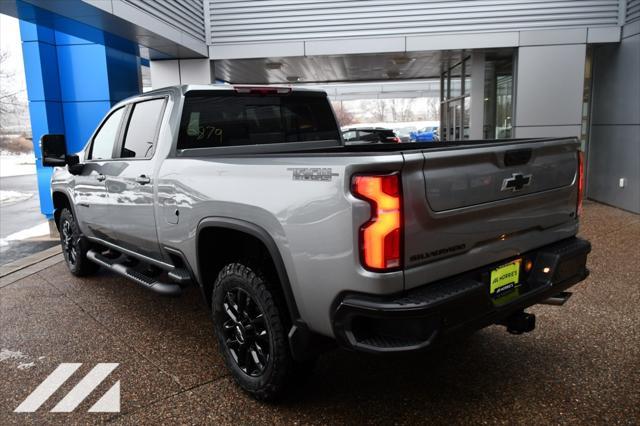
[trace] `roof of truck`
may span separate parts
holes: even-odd
[[[112,110],[129,103],[134,102],[140,98],[144,98],[163,95],[172,94],[176,96],[184,95],[189,92],[196,91],[209,91],[213,92],[220,91],[231,91],[241,89],[254,89],[258,91],[263,90],[277,90],[279,89],[294,92],[319,93],[326,95],[325,91],[321,90],[290,86],[246,85],[216,84],[202,85],[188,84],[190,85],[176,85],[163,87],[128,97],[120,101],[116,104],[112,106]]]

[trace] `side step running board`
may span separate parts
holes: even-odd
[[[99,253],[93,250],[89,250],[87,253],[87,258],[94,262],[123,276],[159,294],[167,296],[177,296],[181,294],[181,287],[176,284],[172,284],[156,281],[155,279],[141,273],[134,269],[115,262],[103,256]]]
[[[173,281],[178,284],[185,286],[190,284],[192,280],[190,274],[186,269],[181,268],[177,268],[167,273],[168,277]]]

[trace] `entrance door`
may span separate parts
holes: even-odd
[[[461,61],[447,68],[441,75],[441,140],[446,141],[456,141],[469,138],[470,90],[471,88],[470,67],[470,57],[468,56]]]

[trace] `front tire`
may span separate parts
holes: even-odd
[[[258,400],[271,401],[278,399],[293,382],[298,368],[291,355],[283,319],[287,313],[282,305],[277,302],[278,293],[272,290],[260,270],[240,263],[232,263],[225,266],[219,274],[215,283],[212,296],[212,308],[217,339],[226,364],[238,385]]]
[[[76,276],[86,276],[94,273],[98,270],[99,266],[89,260],[86,256],[88,249],[88,245],[85,239],[83,238],[77,223],[72,213],[68,208],[64,208],[60,214],[59,225],[59,230],[62,249],[66,264],[70,272]]]

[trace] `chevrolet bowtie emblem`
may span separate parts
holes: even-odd
[[[505,178],[502,183],[501,191],[508,191],[510,190],[514,192],[521,190],[525,187],[530,186],[532,179],[532,174],[524,175],[520,173],[515,173],[509,178]]]

